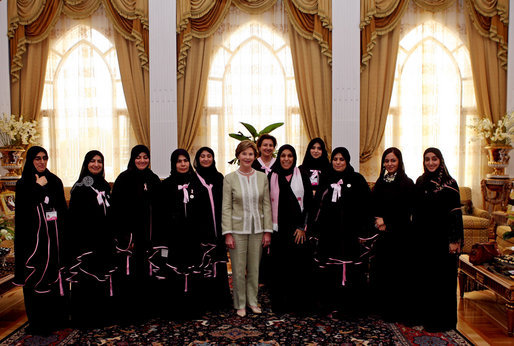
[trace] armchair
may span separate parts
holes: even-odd
[[[472,195],[470,187],[459,187],[463,218],[464,238],[464,244],[462,252],[469,253],[473,244],[481,242],[487,242],[489,239],[489,233],[493,223],[490,214],[485,210],[474,207],[471,198]]]

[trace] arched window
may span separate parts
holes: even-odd
[[[251,123],[258,131],[270,124],[282,121],[286,124],[271,133],[277,138],[278,146],[288,143],[295,147],[299,156],[303,155],[306,139],[300,114],[291,55],[288,39],[287,17],[283,10],[280,0],[271,12],[260,16],[250,16],[232,6],[223,26],[215,35],[204,113],[200,130],[200,135],[196,138],[193,151],[203,145],[210,145],[217,154],[217,168],[226,174],[235,168],[227,163],[234,158],[235,148],[239,142],[229,137],[229,133],[239,132],[248,133],[240,122]]]
[[[474,192],[479,192],[478,186],[480,170],[476,169],[480,151],[476,144],[471,142],[472,133],[468,126],[477,115],[469,51],[465,43],[465,32],[452,30],[440,22],[429,19],[407,31],[401,38],[390,110],[385,131],[385,147],[396,146],[402,150],[407,173],[414,180],[423,173],[422,156],[426,147],[437,147],[441,149],[450,173],[461,185],[474,186]]]
[[[112,182],[121,170],[125,170],[130,154],[130,148],[133,137],[124,96],[113,37],[113,29],[101,6],[93,16],[85,20],[73,20],[62,16],[53,30],[51,36],[42,107],[42,143],[50,152],[49,168],[61,178],[65,186],[71,186],[77,180],[85,152],[96,148],[103,153],[105,158],[104,166],[107,180]]]

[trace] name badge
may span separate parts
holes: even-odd
[[[169,257],[168,256],[168,249],[161,249],[161,256],[165,258]]]
[[[46,220],[49,221],[53,221],[57,220],[57,211],[49,211],[47,212],[46,213]]]

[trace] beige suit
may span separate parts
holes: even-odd
[[[222,234],[232,234],[235,242],[235,249],[229,249],[232,266],[234,294],[234,308],[243,309],[247,305],[257,306],[258,281],[259,266],[262,249],[262,240],[263,232],[272,232],[271,207],[270,203],[268,181],[265,174],[257,171],[248,177],[236,171],[227,175],[224,180],[223,191],[222,216]]]

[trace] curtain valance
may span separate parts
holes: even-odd
[[[10,43],[11,71],[11,81],[17,81],[20,75],[20,71],[23,67],[23,56],[26,51],[26,45],[38,43],[47,38],[61,13],[73,19],[80,19],[89,17],[102,3],[115,29],[126,39],[135,42],[139,52],[142,68],[148,70],[148,4],[146,0],[10,0],[8,6],[8,35]]]
[[[232,4],[244,11],[251,14],[259,14],[265,12],[275,4],[277,0],[181,0],[177,0],[177,72],[178,78],[182,78],[184,74],[188,52],[191,47],[192,38],[206,38],[210,36],[219,28]],[[331,16],[331,0],[284,0],[289,19],[296,31],[304,38],[317,41],[321,48],[322,53],[329,58],[329,64],[331,64],[332,35]]]
[[[497,43],[498,50],[497,55],[501,67],[505,70],[507,70],[508,36],[508,30],[509,0],[466,0],[470,18],[473,25],[480,35],[484,36]]]

